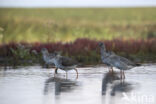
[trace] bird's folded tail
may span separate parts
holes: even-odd
[[[141,64],[140,63],[136,63],[135,66],[141,66]]]

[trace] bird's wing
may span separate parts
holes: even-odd
[[[124,62],[129,65],[133,65],[134,66],[136,64],[131,61],[121,56],[119,56],[120,60]]]
[[[120,58],[115,55],[112,55],[108,58],[107,62],[112,66],[116,67],[120,69],[127,69],[128,67],[128,65],[122,61],[121,62]]]
[[[135,63],[134,63],[126,58],[115,54],[116,53],[111,52],[111,57],[112,55],[115,56],[117,59],[118,57],[118,61],[119,60],[125,63],[125,64],[135,66]]]
[[[49,58],[54,58],[54,54],[53,53],[49,53]]]
[[[79,64],[74,60],[70,58],[66,57],[61,57],[61,62],[63,66],[71,66]]]

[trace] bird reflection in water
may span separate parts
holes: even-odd
[[[121,94],[129,92],[133,89],[132,84],[131,84],[120,79],[120,73],[118,73],[112,72],[114,73],[109,72],[105,74],[102,80],[102,96],[103,94],[102,98],[103,96],[102,100],[102,104],[117,104],[117,101],[115,100],[119,100],[119,98],[123,97],[123,95]],[[115,99],[116,97],[117,99]]]
[[[77,86],[78,86],[76,81],[71,81],[73,80],[65,79],[56,77],[52,77],[48,79],[47,79],[45,83],[44,92],[45,96],[46,95],[51,92],[52,89],[56,90],[55,91],[55,95],[60,95],[62,91],[63,92],[67,92],[71,91]]]

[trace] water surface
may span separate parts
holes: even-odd
[[[156,80],[155,82],[156,76],[156,64],[148,64],[138,67],[134,68],[130,70],[126,71],[126,80],[121,82],[120,77],[119,70],[115,69],[115,73],[113,75],[109,73],[107,68],[102,66],[96,67],[78,68],[79,74],[78,80],[76,78],[76,74],[74,70],[68,72],[68,78],[65,77],[65,72],[60,70],[59,70],[57,75],[54,77],[54,69],[44,69],[39,66],[35,66],[16,69],[3,70],[2,68],[0,71],[0,104],[156,104]]]

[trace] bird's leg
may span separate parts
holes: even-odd
[[[110,68],[108,66],[109,74],[110,72]]]
[[[122,81],[122,70],[120,70],[120,78]]]
[[[111,69],[112,68],[108,67],[109,73],[111,73]]]
[[[112,72],[114,73],[113,66],[112,68]]]
[[[54,73],[54,78],[56,75],[55,74],[57,74],[57,72],[58,68],[53,69],[56,71]]]
[[[124,80],[124,71],[122,71],[122,74]]]
[[[125,74],[123,70],[123,76],[125,80]]]
[[[76,74],[77,72],[77,77],[75,78],[78,78],[78,72],[76,68],[75,67]]]
[[[66,70],[66,80],[68,77],[67,71]]]
[[[113,74],[114,70],[113,72],[113,67],[111,67],[111,71]]]
[[[58,68],[55,68],[55,74],[57,74],[57,72]]]
[[[57,70],[56,72],[57,68],[55,68],[54,71],[54,78],[56,73],[57,75]]]

